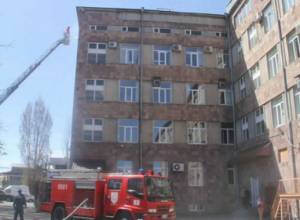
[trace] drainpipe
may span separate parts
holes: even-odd
[[[139,127],[138,131],[139,133],[138,137],[139,147],[139,167],[140,169],[143,168],[143,152],[142,133],[143,113],[143,90],[142,92],[143,86],[143,76],[144,72],[143,57],[144,34],[144,8],[143,6],[140,10],[140,53],[139,76]]]
[[[293,134],[293,130],[291,120],[291,116],[289,110],[288,86],[287,81],[287,73],[286,69],[287,63],[285,50],[284,46],[284,42],[280,20],[280,16],[278,2],[274,0],[272,0],[273,5],[275,5],[276,11],[277,21],[277,25],[280,42],[279,41],[280,47],[281,57],[282,67],[284,79],[284,87],[285,107],[285,112],[286,110],[285,117],[286,122],[287,120],[288,126],[288,133],[287,138],[290,146],[290,150],[292,158],[292,170],[293,178],[297,178],[297,173],[295,160],[294,141]]]
[[[226,13],[225,12],[226,31],[227,31],[228,39],[228,47],[229,59],[230,79],[231,83],[232,99],[232,107],[233,111],[232,112],[233,118],[234,138],[234,155],[233,153],[234,158],[237,158],[238,147],[237,146],[237,141],[236,122],[236,116],[235,99],[236,101],[235,92],[234,82],[233,71],[233,55],[231,46],[232,42],[231,28],[230,23],[230,15]],[[238,173],[238,168],[235,164],[235,168],[236,174],[235,172],[236,186],[236,192],[237,198],[240,198],[239,183]]]

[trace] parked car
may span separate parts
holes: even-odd
[[[2,191],[5,193],[5,197],[7,201],[13,201],[14,197],[18,195],[18,191],[21,190],[24,195],[27,202],[33,202],[34,200],[34,196],[30,194],[29,187],[25,185],[11,185],[7,187]]]

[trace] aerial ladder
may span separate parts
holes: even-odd
[[[35,62],[31,65],[14,81],[11,84],[8,88],[7,87],[1,95],[0,93],[0,105],[19,87],[21,83],[22,83],[34,72],[49,55],[57,48],[61,45],[69,45],[70,41],[70,29],[71,28],[67,27],[62,38],[58,40]]]

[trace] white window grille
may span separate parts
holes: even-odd
[[[154,46],[153,49],[153,63],[156,65],[170,65],[171,59],[171,50],[170,46]]]
[[[90,101],[103,101],[104,97],[104,80],[96,79],[98,80],[91,79],[87,79],[89,80],[86,80],[85,90],[86,94],[86,99]]]
[[[140,46],[132,44],[134,45],[125,44],[127,45],[121,45],[121,51],[120,49],[121,55],[121,63],[126,64],[138,64],[139,62],[139,47]]]
[[[279,97],[272,101],[272,105],[273,123],[275,128],[282,126],[285,122],[285,116],[284,103],[282,97],[282,96]]]
[[[203,65],[203,53],[202,49],[198,48],[186,48],[186,65],[190,67],[195,67],[195,68]]]
[[[89,42],[88,45],[88,63],[91,64],[105,64],[106,62],[106,47],[107,47],[106,43]]]
[[[85,142],[99,142],[103,141],[103,123],[102,119],[94,118],[89,118],[84,120],[83,131],[83,138]]]
[[[138,81],[134,80],[120,80],[120,101],[127,102],[137,102],[138,100]]]
[[[160,86],[158,87],[153,87],[153,103],[164,104],[166,104],[171,103],[172,97],[172,91],[171,84],[172,83],[164,81],[166,82],[160,82]]]
[[[118,120],[118,142],[123,143],[137,143],[138,141],[139,132],[138,131],[138,120],[134,119],[122,119]]]
[[[270,79],[277,75],[279,71],[280,66],[279,53],[276,46],[267,54],[268,67],[269,77]]]
[[[265,124],[264,115],[264,111],[263,107],[259,107],[255,112],[255,116],[256,128],[256,134],[257,136],[261,135],[265,133]]]

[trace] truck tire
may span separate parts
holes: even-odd
[[[61,205],[59,205],[55,207],[51,214],[51,220],[62,220],[65,216],[66,218],[66,213],[65,208]]]
[[[122,212],[118,214],[116,218],[116,220],[132,220],[132,218],[130,214],[126,212]]]

